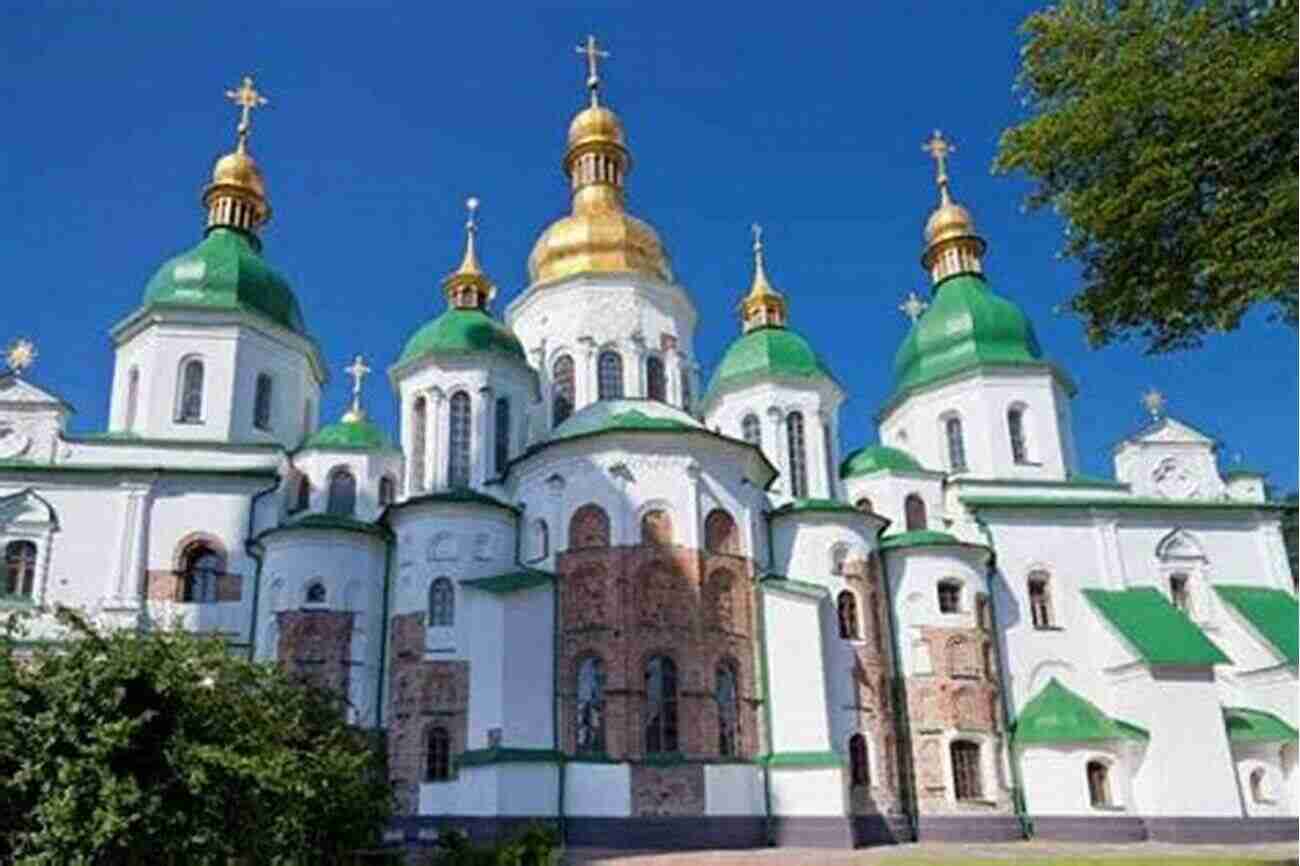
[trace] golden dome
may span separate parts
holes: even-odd
[[[660,239],[652,227],[623,210],[621,200],[614,202],[616,190],[583,189],[575,198],[574,212],[552,223],[537,240],[528,259],[530,281],[534,284],[544,283],[583,273],[627,272],[648,274],[665,281],[672,281],[672,272]],[[610,201],[601,203],[599,197],[582,193],[608,192]]]
[[[265,197],[265,187],[263,178],[255,161],[247,151],[240,149],[220,157],[214,165],[212,177],[212,186],[225,185],[240,187],[260,197]]]
[[[924,232],[924,238],[927,245],[956,237],[970,236],[975,234],[974,220],[968,210],[949,199],[944,195],[945,200],[928,218]]]
[[[613,111],[603,105],[593,105],[578,113],[570,124],[568,135],[568,146],[572,149],[584,144],[596,142],[605,142],[615,144],[621,147],[626,147],[625,135],[620,120]]]

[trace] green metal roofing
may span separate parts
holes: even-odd
[[[0,460],[0,473],[17,472],[21,473],[30,472],[51,474],[112,475],[121,474],[126,475],[145,473],[166,476],[172,475],[238,477],[260,479],[275,479],[279,474],[274,467],[260,468],[187,467],[154,465],[108,464],[58,464],[40,463],[17,458]]]
[[[389,451],[394,450],[391,442],[383,431],[369,420],[349,421],[345,420],[334,423],[321,428],[304,443],[303,449],[336,450],[358,450],[362,451],[385,450]]]
[[[1262,637],[1293,667],[1300,662],[1300,602],[1289,592],[1277,589],[1242,585],[1213,584],[1216,593],[1241,614]]]
[[[1174,500],[1144,497],[1089,498],[1085,496],[1075,497],[992,496],[972,495],[959,497],[962,504],[972,508],[1023,508],[1084,509],[1097,508],[1110,509],[1187,510],[1211,511],[1216,510],[1282,510],[1285,506],[1279,503],[1230,501],[1226,500]]]
[[[143,302],[145,307],[164,306],[243,311],[254,313],[305,337],[305,326],[298,303],[287,282],[266,263],[248,235],[229,228],[213,228],[196,247],[165,262],[146,285]]]
[[[460,581],[462,585],[497,594],[503,594],[530,589],[534,587],[553,583],[555,579],[554,573],[533,569],[524,569],[487,577]]]
[[[835,379],[829,368],[815,353],[806,339],[788,328],[776,327],[766,327],[756,329],[740,337],[730,345],[712,376],[704,400],[707,404],[721,387],[737,387],[774,378],[814,380],[819,378]]]
[[[427,504],[474,504],[491,506],[518,513],[519,509],[515,506],[469,488],[451,488],[431,493],[413,496],[388,506],[385,513],[411,506]]]
[[[759,757],[758,762],[762,765],[769,767],[836,767],[843,766],[846,762],[844,756],[834,751],[805,751],[801,752],[781,752],[764,755]]]
[[[931,530],[915,530],[891,535],[883,537],[880,545],[882,549],[891,549],[908,547],[931,546],[984,546],[964,542],[949,533]]]
[[[820,599],[828,595],[829,591],[826,587],[813,583],[790,579],[780,575],[771,574],[763,577],[758,581],[760,588],[768,590],[777,590]]]
[[[428,355],[462,355],[466,353],[487,352],[526,362],[525,352],[517,337],[504,325],[480,309],[464,309],[451,308],[422,327],[408,340],[397,362],[400,365]]]
[[[1229,740],[1233,742],[1283,742],[1300,740],[1300,732],[1272,713],[1241,707],[1223,707],[1223,714]]]
[[[1016,304],[993,293],[982,276],[965,273],[947,278],[936,286],[934,297],[926,311],[914,323],[895,356],[894,365],[896,392],[910,391],[981,365],[1037,365],[1043,363],[1041,349],[1030,321]]]
[[[560,751],[545,749],[493,747],[482,749],[468,750],[460,754],[456,759],[456,764],[460,767],[471,767],[505,763],[562,763],[565,757]]]
[[[1212,642],[1193,621],[1169,602],[1159,590],[1150,586],[1116,591],[1084,589],[1083,594],[1097,610],[1123,637],[1144,661],[1152,665],[1205,666],[1231,663],[1230,659]]]
[[[771,513],[776,516],[792,513],[809,512],[825,512],[850,514],[856,516],[860,516],[864,513],[847,503],[836,500],[820,498],[800,498],[784,504]]]
[[[658,401],[644,400],[601,400],[587,406],[567,419],[552,432],[549,438],[553,441],[606,432],[625,431],[683,431],[703,429],[701,424],[686,412]]]
[[[859,449],[849,454],[840,465],[839,473],[841,478],[865,475],[884,470],[918,472],[924,470],[918,461],[908,453],[900,449],[882,445],[871,445]]]
[[[256,536],[257,541],[269,535],[298,530],[318,530],[343,531],[369,535],[388,539],[392,534],[385,526],[342,516],[323,513],[307,514],[291,522],[263,531]]]
[[[1149,739],[1149,733],[1138,726],[1112,719],[1092,703],[1063,685],[1054,677],[1026,705],[1017,718],[1013,729],[1013,742],[1017,745],[1044,743],[1126,739]]]

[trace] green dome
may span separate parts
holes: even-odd
[[[983,364],[1043,364],[1041,350],[1029,320],[1015,304],[993,293],[982,276],[962,273],[939,282],[932,304],[914,324],[895,356],[896,396]]]
[[[422,327],[408,340],[398,361],[399,365],[431,354],[460,354],[468,352],[493,352],[526,361],[524,349],[518,339],[507,327],[479,309],[461,309],[451,308]]]
[[[344,420],[325,426],[312,435],[304,445],[302,449],[339,450],[393,450],[393,446],[382,430],[368,420]]]
[[[869,474],[883,470],[906,471],[924,471],[918,461],[909,454],[899,449],[881,445],[872,445],[857,450],[849,454],[840,465],[840,477],[845,478]]]
[[[573,438],[598,433],[620,431],[686,431],[705,428],[686,412],[661,402],[649,400],[600,400],[583,408],[556,427],[549,437],[551,441]]]
[[[807,340],[797,333],[786,328],[764,327],[747,333],[731,344],[713,375],[705,398],[706,402],[722,387],[739,386],[771,378],[797,378],[812,379],[823,377],[834,381],[834,377],[827,366],[814,352]]]
[[[169,260],[161,266],[146,286],[143,302],[146,308],[154,305],[246,311],[257,314],[285,328],[305,336],[305,327],[298,303],[287,282],[266,263],[249,237],[242,232],[225,228],[215,228],[193,249]]]

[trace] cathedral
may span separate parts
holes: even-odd
[[[362,397],[366,359],[351,363],[352,405],[337,422],[318,424],[326,366],[293,292],[258,239],[271,212],[265,178],[250,149],[251,112],[264,101],[249,78],[228,94],[242,111],[235,149],[217,160],[202,199],[207,223],[197,244],[160,264],[136,307],[112,326],[113,372],[107,431],[68,432],[69,405],[32,378],[33,344],[15,341],[0,379],[0,612],[31,611],[34,641],[58,641],[53,606],[75,606],[124,629],[171,622],[224,637],[232,652],[283,666],[343,696],[350,722],[383,735],[398,815],[386,833],[391,844],[426,845],[449,826],[490,838],[537,819],[558,827],[569,845],[644,847],[852,846],[914,840],[1291,841],[1297,834],[1297,602],[1275,505],[1258,473],[1221,470],[1212,439],[1166,413],[1159,393],[1147,394],[1150,423],[1118,440],[1112,478],[1081,475],[1072,426],[1075,382],[1040,346],[1029,318],[983,272],[984,241],[948,179],[948,143],[937,132],[925,146],[937,165],[937,203],[924,225],[921,262],[932,283],[928,298],[908,298],[909,331],[894,355],[892,391],[879,403],[877,444],[842,442],[838,414],[846,393],[767,274],[757,228],[751,288],[738,302],[738,334],[711,372],[693,354],[699,315],[656,230],[629,210],[631,151],[623,120],[602,101],[596,42],[587,40],[588,98],[569,124],[563,158],[572,207],[539,234],[528,260],[528,285],[493,309],[497,289],[479,262],[473,199],[461,261],[441,283],[446,306],[410,333],[386,372],[401,412],[392,435],[369,420]]]

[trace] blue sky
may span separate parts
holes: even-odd
[[[1013,88],[1020,44],[1016,29],[1036,3],[935,3],[805,6],[643,3],[527,10],[520,4],[326,4],[10,5],[0,16],[0,92],[9,122],[0,155],[0,245],[7,285],[0,342],[28,334],[42,353],[31,377],[76,405],[74,431],[104,429],[112,367],[108,328],[138,305],[146,281],[162,261],[199,241],[203,217],[197,200],[215,157],[232,145],[235,113],[221,93],[251,71],[272,103],[257,116],[252,146],[266,175],[275,216],[264,232],[265,256],[289,278],[332,370],[322,417],[337,418],[348,396],[342,366],[359,351],[378,369],[393,363],[409,335],[445,307],[437,282],[460,258],[464,198],[481,197],[481,258],[501,289],[496,311],[524,288],[526,257],[537,234],[569,204],[559,164],[569,117],[582,106],[584,70],[572,47],[593,31],[615,55],[605,66],[606,98],[625,121],[635,162],[629,181],[631,210],[657,227],[701,313],[696,352],[708,371],[739,331],[733,308],[750,278],[749,223],[765,225],[769,274],[791,300],[791,324],[809,338],[852,393],[842,415],[846,448],[875,440],[874,414],[891,390],[893,353],[907,330],[897,305],[907,292],[928,287],[918,263],[921,225],[935,201],[931,164],[919,146],[936,125],[959,145],[951,166],[955,194],[973,212],[989,245],[985,268],[997,291],[1023,305],[1048,353],[1079,381],[1074,416],[1084,471],[1110,474],[1110,446],[1143,423],[1138,395],[1152,384],[1168,393],[1170,413],[1223,440],[1228,463],[1235,453],[1285,491],[1295,487],[1297,471],[1297,333],[1253,315],[1240,330],[1189,353],[1147,358],[1137,342],[1090,351],[1078,320],[1052,312],[1076,286],[1076,268],[1057,259],[1063,227],[1050,213],[1022,214],[1023,180],[989,174],[999,134],[1024,111]],[[374,418],[395,433],[394,397],[383,377],[371,377],[366,400]]]

